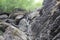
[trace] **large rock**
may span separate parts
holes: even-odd
[[[21,20],[18,25],[20,30],[24,31],[25,32],[29,31],[28,30],[27,31],[28,27],[29,24],[25,18]]]
[[[3,18],[3,20],[8,18],[8,16],[6,15],[0,15],[0,20],[2,20]]]
[[[2,36],[0,36],[0,40],[4,40],[4,37]]]
[[[6,25],[7,29],[6,27],[5,29],[5,33],[4,31],[2,39],[7,40],[27,40],[27,35],[22,31],[8,23],[2,22],[0,22],[0,24]],[[7,26],[8,26],[9,27],[7,27]]]
[[[59,37],[58,35],[55,39],[55,36],[59,34],[60,30],[59,32],[60,28],[59,25],[60,27],[60,20],[59,22],[60,18],[60,13],[59,15],[60,11],[60,1],[56,0],[48,0],[50,1],[46,0],[44,3],[42,11],[42,14],[43,12],[42,16],[37,17],[34,22],[34,19],[31,26],[31,30],[32,36],[30,35],[33,39],[31,40],[56,40],[57,37]],[[46,2],[46,3],[45,4],[45,2]],[[48,4],[47,5],[47,3],[48,3]],[[41,13],[41,12],[40,11],[40,13]]]

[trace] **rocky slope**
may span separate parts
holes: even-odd
[[[0,13],[0,40],[60,40],[60,0],[44,0],[43,5],[44,6],[40,9],[38,9],[30,13],[28,13],[24,10],[16,10],[14,14],[14,12],[12,13]]]

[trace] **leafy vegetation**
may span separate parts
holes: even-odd
[[[16,8],[20,8],[28,10],[32,10],[38,7],[41,7],[42,5],[42,1],[44,0],[0,0],[0,11],[6,12],[10,12]]]

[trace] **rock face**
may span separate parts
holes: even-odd
[[[4,29],[5,29],[5,31],[1,37],[0,35],[0,39],[5,40],[27,40],[27,36],[24,32],[13,26],[8,23],[2,22],[1,21],[0,25],[1,23],[4,28],[3,24],[4,25],[6,25]]]
[[[60,31],[60,26],[59,28],[60,24],[60,8],[59,10],[60,6],[60,0],[51,0],[47,1],[49,0],[44,0],[43,8],[42,12],[42,16],[37,17],[34,23],[32,23],[31,27],[31,31],[32,35],[35,35],[32,37],[35,37],[31,40],[60,40],[60,38],[59,36],[56,35],[60,35],[59,33],[60,33],[59,29]],[[57,38],[58,36],[59,38]],[[31,35],[30,34],[30,36],[31,36]]]
[[[9,25],[11,26],[7,28],[3,36],[6,37],[5,40],[10,40],[8,39],[13,40],[27,40],[27,35],[25,35],[25,33],[18,29],[13,26]]]
[[[9,14],[4,13],[2,14],[1,12],[0,17],[0,40],[60,40],[60,0],[44,0],[43,5],[43,7],[30,13],[26,14],[24,13],[27,13],[23,10],[18,9],[16,10],[17,12]]]

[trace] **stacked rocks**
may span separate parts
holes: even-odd
[[[2,40],[30,40],[30,35],[29,37],[30,33],[31,27],[30,29],[31,25],[31,24],[35,19],[35,18],[39,16],[39,11],[36,10],[36,11],[29,13],[21,9],[22,10],[17,9],[19,10],[16,10],[16,13],[15,11],[12,13],[0,13],[0,35],[1,33],[0,38]]]
[[[32,11],[34,12],[29,13],[24,10],[20,9],[14,11],[14,13],[0,13],[0,40],[60,40],[60,0],[44,0],[43,5],[43,7],[38,9],[39,10]]]

